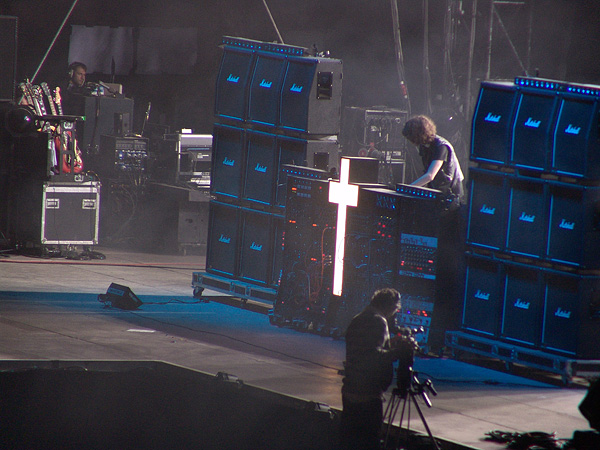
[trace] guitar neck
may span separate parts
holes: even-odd
[[[61,100],[60,87],[56,87],[55,90],[55,95],[54,99],[58,112],[59,115],[63,115],[62,101]]]
[[[40,86],[44,94],[49,105],[50,109],[52,115],[57,115],[57,111],[56,110],[54,100],[51,93],[47,83],[43,81],[40,85]]]

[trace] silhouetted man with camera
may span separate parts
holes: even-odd
[[[395,327],[395,315],[401,306],[401,298],[397,289],[383,288],[374,293],[368,306],[352,320],[346,331],[346,351],[345,374],[342,390],[343,407],[340,433],[342,450],[380,449],[380,439],[383,420],[383,395],[393,381],[394,373],[393,362],[401,356],[404,350],[396,345],[394,340],[390,338],[390,328]]]

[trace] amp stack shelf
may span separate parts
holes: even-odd
[[[482,82],[473,120],[470,157],[472,165],[469,173],[470,193],[467,232],[467,271],[461,330],[446,332],[446,343],[451,349],[470,352],[559,374],[568,382],[574,375],[589,376],[600,373],[600,250],[600,87],[518,76],[513,82]]]
[[[223,51],[216,83],[211,180],[206,272],[194,273],[192,286],[197,297],[206,288],[221,291],[246,300],[250,299],[272,304],[276,297],[281,277],[287,177],[284,166],[289,165],[313,168],[326,172],[339,170],[339,149],[337,138],[340,128],[342,81],[342,60],[309,54],[306,48],[226,36],[221,43]]]

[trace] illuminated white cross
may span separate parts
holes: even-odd
[[[349,178],[350,160],[346,158],[341,158],[341,164],[339,182],[333,181],[329,181],[329,202],[338,204],[335,251],[334,264],[333,294],[339,297],[342,293],[344,252],[345,246],[346,215],[348,206],[356,207],[358,202],[359,186],[348,184]]]

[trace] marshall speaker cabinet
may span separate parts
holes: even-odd
[[[467,234],[467,243],[474,246],[498,250],[505,249],[508,207],[508,186],[505,174],[472,167],[470,171],[470,195]]]
[[[577,177],[596,178],[600,176],[599,110],[600,101],[597,96],[568,93],[561,96],[558,108],[558,115],[553,133],[553,141],[551,170],[557,174]]]
[[[247,88],[251,72],[254,65],[254,53],[250,50],[232,47],[225,47],[217,77],[217,81],[215,97],[215,115],[219,117],[242,121],[245,120],[247,113]]]
[[[329,135],[338,134],[340,130],[342,83],[342,60],[323,58],[299,58],[289,57],[282,89],[280,113],[280,127],[288,130],[312,134]]]
[[[545,90],[523,89],[517,94],[517,103],[513,128],[510,163],[517,167],[543,171],[547,169],[548,155],[550,154],[555,114],[558,98],[554,92]]]
[[[476,161],[487,162],[497,164],[506,164],[508,160],[508,154],[511,142],[513,118],[516,102],[516,89],[513,83],[503,82],[482,82],[478,100],[476,106],[473,119],[471,146],[471,160]]]

